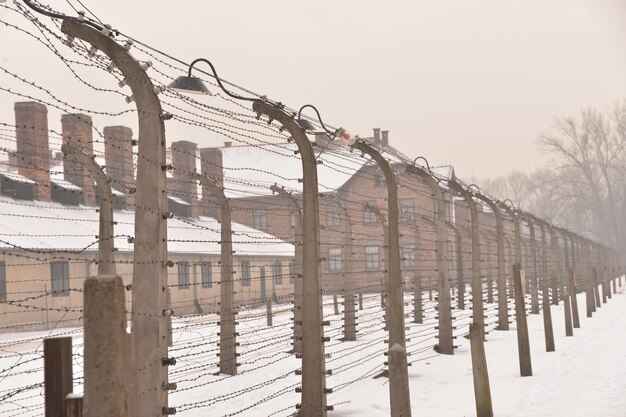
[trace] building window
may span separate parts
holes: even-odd
[[[189,263],[187,262],[178,262],[178,285],[179,289],[184,289],[189,288]]]
[[[51,270],[52,292],[52,296],[63,296],[69,294],[69,263],[66,261],[57,261],[51,263]]]
[[[0,262],[0,301],[4,301],[7,299],[6,282],[6,266],[4,262]]]
[[[364,223],[374,223],[378,221],[378,218],[373,208],[375,209],[376,207],[376,201],[374,200],[367,200],[363,202],[364,210]]]
[[[374,186],[377,187],[382,187],[384,184],[384,180],[382,175],[380,174],[375,174],[374,177]]]
[[[379,269],[379,246],[365,246],[366,269],[370,271]]]
[[[253,220],[254,228],[265,231],[267,228],[267,214],[265,209],[255,209],[257,208],[253,209]]]
[[[328,260],[328,264],[329,272],[339,272],[343,270],[343,263],[342,248],[338,247],[329,248]]]
[[[407,222],[414,223],[415,219],[415,215],[414,200],[413,198],[400,198],[399,201],[400,216],[402,222]]]
[[[274,283],[278,285],[282,285],[282,264],[278,261],[277,261],[272,265],[272,270],[274,278]]]
[[[201,265],[201,275],[202,287],[205,288],[211,288],[213,285],[213,279],[212,264],[209,262],[202,262]]]
[[[406,268],[410,268],[415,266],[415,243],[406,243],[401,246],[402,267]]]
[[[340,213],[339,208],[335,207],[327,207],[326,210],[326,225],[329,226],[338,226],[340,223]]]
[[[295,259],[292,259],[289,264],[289,281],[292,285],[294,283],[297,274],[296,267]]]
[[[250,286],[251,281],[250,270],[250,262],[248,261],[242,261],[241,265],[242,271],[242,279],[241,277],[242,282],[242,286]]]

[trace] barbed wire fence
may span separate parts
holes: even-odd
[[[261,162],[278,157],[284,164],[299,163],[300,157],[289,133],[261,118],[248,106],[224,93],[216,78],[205,72],[201,77],[214,93],[210,97],[194,98],[165,86],[189,68],[184,62],[111,29],[116,42],[132,52],[156,86],[168,129],[184,131],[191,137],[208,137],[214,146],[226,141],[258,157],[256,165],[234,166],[201,157],[203,153],[166,144],[171,158],[165,161],[147,160],[130,144],[110,144],[106,129],[142,117],[126,87],[129,82],[107,57],[79,39],[67,40],[58,19],[47,19],[18,2],[0,4],[2,32],[22,39],[72,75],[62,90],[52,91],[52,70],[25,71],[10,62],[0,64],[0,90],[5,99],[32,102],[61,113],[88,115],[91,138],[73,138],[67,130],[0,120],[0,150],[4,153],[2,185],[27,182],[16,174],[22,167],[51,180],[36,182],[37,191],[75,201],[94,191],[94,178],[79,166],[68,166],[61,147],[66,142],[82,145],[105,170],[120,201],[114,216],[115,265],[129,295],[133,292],[134,213],[139,208],[131,196],[137,191],[134,166],[141,160],[168,172],[168,193],[176,203],[202,214],[215,212],[218,203],[214,196],[189,178],[200,167],[213,175],[228,198],[234,223],[258,227],[233,226],[231,241],[234,248],[232,262],[233,312],[237,353],[237,375],[220,374],[220,338],[221,285],[221,222],[209,216],[190,216],[167,211],[169,255],[158,262],[166,264],[171,301],[164,309],[173,313],[168,357],[177,360],[168,370],[167,405],[162,412],[193,415],[209,409],[214,415],[293,415],[301,405],[302,359],[294,343],[298,294],[293,292],[306,264],[294,254],[301,242],[294,229],[296,210],[285,200],[270,196],[273,184],[284,188],[300,205],[304,202],[300,171],[284,172]],[[13,196],[3,187],[0,240],[0,263],[5,287],[0,301],[1,333],[11,333],[0,342],[0,412],[8,416],[44,415],[44,338],[72,337],[73,392],[83,391],[83,283],[97,275],[99,236],[96,206],[60,204],[53,199],[17,198],[17,186]],[[348,407],[343,392],[367,379],[384,374],[388,367],[386,297],[388,262],[385,222],[371,213],[374,206],[386,216],[386,185],[372,159],[333,141],[324,143],[322,135],[314,147],[319,169],[330,173],[319,180],[319,193],[332,195],[333,202],[319,201],[321,270],[323,278],[322,312],[327,389],[322,394],[333,407]],[[446,268],[451,304],[451,334],[456,346],[474,320],[472,297],[483,299],[484,332],[507,328],[513,322],[515,243],[513,218],[503,210],[501,226],[486,204],[480,213],[480,294],[472,294],[472,224],[468,205],[447,185],[456,178],[422,166],[442,188],[448,222],[443,242],[437,234],[437,212],[432,191],[421,178],[404,172],[414,161],[389,147],[379,148],[397,172],[401,200],[400,242],[408,361],[415,367],[439,354],[441,265]],[[614,252],[582,237],[532,217],[532,226],[524,219],[521,235],[525,284],[525,312],[545,313],[546,301],[565,302],[565,296],[586,290],[594,298],[611,294],[610,281],[621,275]],[[46,159],[38,149],[21,150],[16,139],[23,131],[47,137]],[[345,341],[344,315],[348,303],[355,303],[356,341]],[[160,380],[152,386],[135,387],[135,399],[150,391],[163,390]],[[87,179],[85,187],[73,187],[64,179],[78,174]],[[356,186],[337,187],[329,178],[344,177]],[[229,82],[228,87],[254,98],[263,97]],[[128,299],[125,314],[129,322],[137,315]],[[73,88],[85,93],[80,100],[66,98]],[[439,259],[438,243],[444,243],[448,256]],[[318,118],[307,119],[318,131],[324,127]],[[335,205],[345,208],[348,218],[336,214]],[[527,220],[527,214],[515,208],[515,215]],[[189,161],[183,166],[173,161],[176,157]],[[111,145],[119,152],[106,152],[105,147]],[[68,280],[51,278],[57,272]],[[281,105],[283,112],[297,113]]]

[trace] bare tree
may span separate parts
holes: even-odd
[[[591,108],[582,110],[578,116],[557,118],[552,129],[539,136],[539,143],[542,150],[553,157],[548,166],[529,175],[519,172],[513,172],[506,176],[482,182],[483,187],[498,198],[509,198],[524,208],[564,226],[601,240],[614,247],[625,250],[626,244],[626,100],[603,113]]]

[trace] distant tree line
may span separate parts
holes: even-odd
[[[589,108],[583,110],[576,116],[556,118],[554,126],[548,131],[539,135],[539,143],[541,150],[552,158],[547,165],[530,174],[515,171],[505,176],[481,181],[482,189],[499,198],[509,198],[520,208],[534,213],[543,218],[549,218],[552,222],[612,246],[624,253],[626,249],[626,100],[605,111]]]

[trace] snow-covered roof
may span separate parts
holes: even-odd
[[[191,205],[187,202],[177,197],[176,197],[169,195],[168,194],[168,199],[180,205],[189,206]]]
[[[5,196],[0,196],[0,247],[8,249],[25,249],[37,251],[71,250],[97,250],[98,221],[99,217],[95,207],[77,206],[66,206],[53,202],[15,200]],[[208,217],[175,219],[168,219],[168,252],[175,253],[220,254],[220,225],[218,220]],[[234,255],[267,256],[294,256],[294,246],[266,233],[237,223],[232,223]],[[121,251],[133,251],[133,245],[128,242],[128,237],[134,236],[134,219],[135,215],[134,211],[118,210],[114,212],[115,227],[115,247]]]
[[[71,191],[82,191],[82,188],[77,186],[72,183],[62,179],[52,178],[50,180],[51,183],[59,188],[62,188]]]
[[[0,170],[0,176],[16,182],[27,184],[36,184],[36,182],[24,176],[19,174],[16,172]]]
[[[292,192],[302,192],[302,164],[296,143],[267,144],[258,146],[235,146],[221,148],[224,173],[224,184],[226,196],[232,198],[271,194],[270,187],[276,183]],[[368,156],[362,157],[359,151],[351,152],[349,148],[344,146],[332,144],[328,146],[317,145],[313,148],[319,161],[317,168],[319,192],[334,192],[340,188],[359,170],[366,165],[373,163]],[[392,154],[383,151],[383,155],[392,163],[403,163],[406,162]]]

